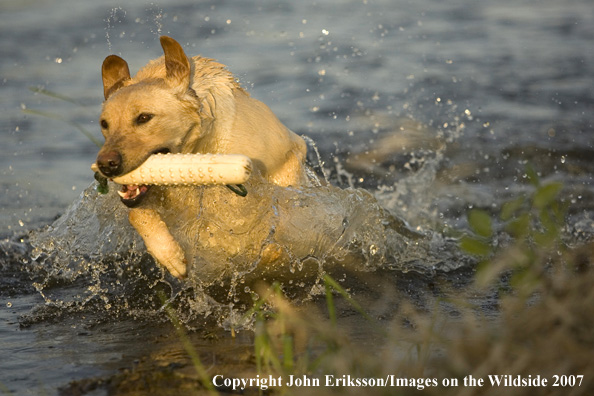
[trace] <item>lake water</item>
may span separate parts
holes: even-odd
[[[159,302],[142,300],[157,285],[175,293],[185,286],[160,279],[161,275],[141,251],[121,247],[108,262],[85,262],[87,276],[67,274],[69,249],[58,258],[43,259],[48,251],[33,250],[28,241],[77,202],[77,233],[91,240],[94,234],[85,235],[86,201],[81,196],[94,181],[90,168],[98,149],[79,129],[83,128],[101,139],[97,121],[102,100],[100,64],[112,52],[126,58],[133,72],[161,53],[158,35],[171,35],[183,45],[188,55],[200,54],[224,62],[251,94],[268,105],[287,126],[313,140],[323,162],[323,170],[335,186],[366,188],[386,209],[418,231],[439,234],[447,228],[465,228],[467,210],[474,207],[495,211],[504,201],[527,190],[526,165],[531,164],[543,180],[564,182],[563,199],[570,203],[567,237],[576,242],[591,240],[594,232],[594,8],[589,0],[419,1],[384,0],[276,2],[272,1],[174,1],[163,4],[138,1],[117,2],[41,1],[4,0],[0,5],[0,134],[4,148],[0,154],[0,357],[0,390],[18,394],[54,394],[71,381],[113,375],[142,361],[182,353],[172,338],[170,325],[159,316]],[[231,340],[224,323],[197,311],[187,323],[207,323],[198,333],[218,333],[218,342],[194,340],[196,346],[226,358],[252,346],[247,335]],[[409,299],[425,292],[423,280],[402,272],[393,285],[410,288]],[[468,268],[462,257],[434,270],[446,274]],[[118,275],[131,261],[137,265],[139,277]],[[68,244],[73,233],[59,235],[53,242]],[[110,255],[104,239],[97,242]]]

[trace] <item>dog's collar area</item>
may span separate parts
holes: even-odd
[[[171,150],[167,148],[160,148],[162,149],[158,149],[152,152],[152,155],[159,154],[166,154],[171,153]]]
[[[144,198],[151,186],[143,185],[123,185],[121,189],[118,193],[122,202],[125,205],[130,208],[137,206]],[[226,185],[226,187],[239,196],[243,197],[247,196],[248,192],[246,188],[241,183],[236,185]]]
[[[240,196],[243,197],[247,196],[248,193],[246,187],[241,184],[237,184],[235,185],[227,185],[225,186],[231,190],[231,191]]]

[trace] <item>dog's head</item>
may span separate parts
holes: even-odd
[[[98,153],[96,163],[101,173],[108,178],[128,173],[138,167],[152,154],[190,152],[201,135],[202,119],[200,112],[200,101],[191,87],[192,69],[188,59],[179,43],[168,37],[163,36],[160,41],[164,51],[164,57],[146,66],[148,71],[140,78],[131,79],[127,62],[115,55],[108,56],[103,62],[102,73],[105,100],[100,119],[100,126],[106,142]],[[145,186],[124,186],[120,193],[123,202],[129,206],[137,205],[148,188]]]

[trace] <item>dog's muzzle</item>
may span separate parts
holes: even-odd
[[[121,154],[119,152],[112,150],[113,151],[100,152],[97,157],[96,163],[99,170],[102,174],[108,178],[112,178],[121,175],[123,168],[123,162]],[[149,189],[149,186],[143,185],[122,185],[121,189],[117,191],[122,202],[129,207],[134,207],[140,203]]]
[[[97,155],[96,166],[102,175],[110,179],[121,175],[123,171],[123,159],[120,153],[114,150],[111,151],[101,152]],[[122,185],[121,189],[117,192],[122,202],[128,207],[135,207],[141,202],[151,187],[147,185]],[[162,148],[152,152],[152,154],[166,154],[171,151],[167,148]]]

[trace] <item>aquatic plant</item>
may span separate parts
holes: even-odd
[[[532,191],[503,203],[498,219],[492,219],[488,213],[479,209],[471,209],[468,214],[468,221],[471,231],[461,238],[460,246],[464,251],[481,259],[477,271],[476,279],[479,286],[484,287],[493,283],[503,272],[510,271],[509,286],[526,298],[530,296],[540,285],[547,273],[542,266],[551,263],[553,256],[561,257],[567,248],[562,237],[568,205],[558,199],[564,184],[558,182],[543,183],[530,165],[526,170],[526,175],[532,187]],[[499,239],[493,225],[497,223],[502,232]],[[505,243],[504,238],[511,239],[511,243]]]

